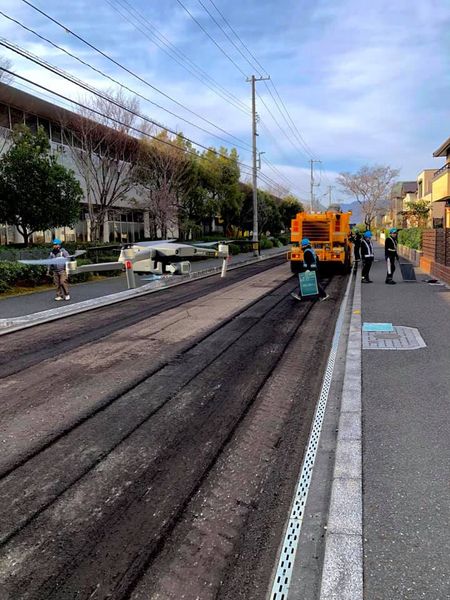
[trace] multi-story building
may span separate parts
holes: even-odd
[[[417,196],[418,184],[416,181],[401,181],[403,182],[398,182],[392,187],[390,209],[386,214],[383,220],[385,226],[394,227],[405,227],[407,224],[407,219],[403,213],[407,208],[407,203],[415,200]]]
[[[450,229],[450,137],[433,153],[434,157],[445,157],[445,164],[433,174],[432,185],[433,217],[441,219],[443,228]]]
[[[77,145],[77,137],[61,124],[73,122],[81,117],[68,110],[18,89],[0,82],[0,153],[6,151],[10,143],[12,129],[19,124],[25,124],[34,132],[38,126],[43,127],[49,138],[53,150],[57,155],[60,162],[74,171],[83,189],[86,189],[70,148]],[[149,236],[149,217],[147,212],[139,209],[135,200],[139,190],[131,190],[124,199],[114,204],[113,208],[109,210],[103,224],[103,242],[125,242],[136,241]],[[90,229],[88,205],[86,200],[80,205],[80,219],[74,228],[63,228],[45,232],[38,232],[32,235],[32,242],[50,242],[55,235],[65,241],[90,241]],[[19,243],[23,241],[22,237],[15,228],[0,224],[0,243]]]

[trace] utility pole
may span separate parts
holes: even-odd
[[[257,78],[253,75],[247,79],[247,82],[251,82],[252,86],[252,138],[253,160],[252,176],[253,194],[253,232],[252,243],[254,256],[259,256],[258,233],[258,219],[257,196],[257,165],[258,159],[257,154],[257,124],[256,101],[256,81],[270,80],[270,77],[261,77]]]
[[[310,165],[310,212],[314,211],[313,210],[314,204],[314,188],[315,184],[314,175],[314,163],[321,163],[321,161],[319,160],[309,159]]]
[[[328,205],[330,208],[332,201],[331,203],[332,197],[332,191],[334,188],[334,186],[330,186],[332,185],[328,186],[329,203]]]

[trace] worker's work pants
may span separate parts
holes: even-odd
[[[386,282],[394,280],[393,279],[393,275],[395,271],[395,257],[391,256],[388,256],[386,260],[387,266]]]
[[[373,257],[366,257],[362,259],[362,278],[365,279],[369,279],[369,274],[373,261]]]
[[[64,271],[60,272],[53,272],[53,280],[56,287],[56,295],[59,297],[64,297],[69,295],[68,278],[67,272]]]

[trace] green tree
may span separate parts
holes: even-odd
[[[202,154],[203,162],[203,179],[202,186],[205,190],[208,198],[206,209],[210,218],[219,215],[223,222],[224,233],[227,233],[232,225],[238,225],[240,212],[242,207],[243,197],[239,183],[240,173],[238,162],[238,155],[236,149],[229,151],[225,148],[221,148],[217,151],[211,148]]]
[[[289,231],[291,227],[291,222],[296,216],[299,212],[303,212],[304,208],[301,202],[293,195],[288,195],[283,198],[280,204],[279,209],[281,219],[285,230]]]
[[[402,211],[401,214],[407,217],[408,221],[410,221],[413,226],[422,227],[426,227],[429,217],[431,208],[429,202],[425,200],[419,200],[415,201],[410,201],[406,203],[406,210]]]
[[[27,246],[31,234],[36,231],[43,231],[58,227],[71,226],[78,220],[82,195],[82,190],[72,171],[57,163],[56,157],[52,155],[49,141],[43,128],[39,128],[34,135],[27,127],[21,126],[13,132],[13,144],[0,160],[0,221],[17,227]]]

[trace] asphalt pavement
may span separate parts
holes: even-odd
[[[374,283],[362,285],[362,321],[368,323],[385,323],[417,329],[427,347],[416,349],[362,349],[363,461],[364,600],[442,600],[450,598],[450,538],[449,533],[450,513],[450,355],[449,350],[450,328],[450,291],[444,286],[432,286],[424,281],[430,277],[416,268],[417,283],[403,283],[398,267],[395,276],[398,285],[385,285],[386,270],[382,250],[378,248],[371,274]],[[388,346],[395,343],[395,331],[371,334],[382,345]]]
[[[54,290],[41,291],[23,295],[0,298],[0,318],[6,318],[20,317],[55,308],[64,304],[72,304],[121,292],[127,289],[126,275],[122,274],[120,276],[89,282],[70,285],[71,300],[67,302],[54,302],[55,295]],[[218,259],[209,259],[191,263],[191,271],[195,272],[215,267],[220,267],[222,261]],[[252,253],[246,253],[231,257],[229,267],[248,260],[252,258]],[[149,282],[147,278],[136,276],[137,287],[141,287]],[[264,250],[260,253],[265,256],[280,252],[280,247],[268,250]]]

